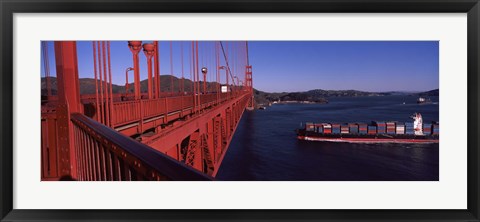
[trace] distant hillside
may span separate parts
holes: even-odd
[[[368,96],[381,96],[390,95],[390,93],[367,92],[355,90],[330,90],[314,89],[316,90],[312,90],[305,92],[309,95],[311,95],[315,97],[349,97]]]
[[[80,94],[95,94],[95,80],[91,78],[79,78],[80,90]],[[171,85],[172,75],[160,75],[160,83],[162,92],[166,92],[171,91]],[[112,93],[125,93],[125,85],[120,85],[112,84]],[[50,79],[52,90],[52,94],[55,95],[57,94],[57,81],[56,77],[50,77]],[[173,91],[179,91],[181,79],[173,76]],[[193,83],[188,79],[184,79],[184,85],[185,91],[193,91]],[[41,81],[41,95],[47,95],[46,84],[46,78],[42,76]],[[148,92],[148,80],[142,80],[140,83],[142,92]],[[207,82],[207,88],[212,88],[216,87],[217,83]],[[133,93],[134,87],[134,83],[129,83],[129,92]],[[98,84],[101,84],[100,80],[97,80]],[[200,83],[203,88],[202,80]],[[152,79],[155,81],[155,78]]]
[[[271,93],[260,91],[258,90],[254,90],[254,95],[256,103],[260,105],[266,105],[272,102],[277,101],[306,101],[318,103],[324,103],[328,102],[328,98],[335,97],[349,97],[372,96],[404,95],[421,96],[438,96],[438,89],[420,93],[416,93],[396,92],[395,91],[389,92],[369,92],[354,90],[328,90],[316,89],[303,92],[293,92]]]
[[[291,92],[273,93],[269,93],[261,91],[255,90],[254,93],[255,99],[257,104],[267,104],[276,101],[306,101],[318,103],[324,103],[328,102],[328,97],[345,97],[368,96],[381,96],[388,95],[388,93],[378,93],[366,92],[354,90],[328,90],[317,89],[304,92]]]

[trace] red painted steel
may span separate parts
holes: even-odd
[[[134,68],[126,68],[126,94],[113,94],[110,49],[110,42],[92,42],[96,89],[94,95],[79,95],[76,42],[55,42],[55,50],[59,96],[51,96],[42,108],[42,180],[68,179],[83,180],[209,180],[218,172],[235,130],[245,109],[253,106],[252,72],[248,60],[247,44],[233,43],[224,50],[222,43],[206,43],[192,42],[190,64],[193,84],[187,93],[183,81],[183,43],[180,47],[181,52],[182,78],[179,82],[179,92],[173,92],[173,82],[170,92],[161,92],[159,72],[158,42],[143,44],[148,64],[148,91],[145,95],[140,92],[140,75],[138,55],[142,45],[142,41],[129,41],[128,45],[133,55]],[[129,70],[134,70],[135,97],[128,96],[128,74]],[[226,84],[229,88],[228,92],[220,92],[220,68],[226,71]],[[208,69],[217,71],[208,78],[216,79],[214,87],[207,85]],[[152,71],[152,58],[156,59],[154,77]],[[200,71],[203,75],[203,87],[200,86]],[[243,73],[245,82],[240,85]],[[224,61],[219,61],[222,52]],[[239,61],[227,61],[232,58]],[[232,85],[228,85],[231,77]],[[173,77],[173,67],[171,73]]]
[[[198,41],[196,41],[195,44],[194,64],[194,83],[196,86],[196,91],[194,91],[194,95],[196,100],[195,107],[194,106],[195,113],[197,113],[199,104],[200,104],[200,89],[199,71],[199,59],[198,52],[199,50]]]
[[[180,44],[181,50],[180,48],[181,52],[181,76],[182,74],[181,79],[181,90],[179,90],[183,93],[185,92],[184,83],[184,50],[183,46],[184,42],[181,42]]]
[[[102,104],[104,107],[105,119],[105,123],[108,127],[110,124],[110,107],[108,106],[109,104],[109,94],[107,81],[107,75],[108,77],[107,71],[106,52],[105,46],[105,42],[102,41],[101,43],[102,47],[102,57],[103,61],[102,62],[103,66],[104,80],[102,83],[104,90],[105,100],[102,100]]]
[[[98,106],[99,102],[98,89],[98,82],[97,69],[97,65],[96,48],[96,42],[92,42],[93,50],[94,69],[94,73],[95,87],[95,97],[97,106]],[[96,115],[97,121],[99,120],[100,112],[100,111],[98,108],[98,107],[94,110],[96,111]]]
[[[139,62],[138,53],[140,52],[142,43],[141,41],[130,41],[129,40],[128,45],[133,55],[134,73],[134,77],[135,99],[140,99],[141,94],[140,89],[140,77]]]
[[[99,90],[100,99],[100,103],[98,103],[97,108],[98,109],[100,110],[100,117],[99,119],[101,123],[105,123],[106,119],[104,111],[105,111],[104,102],[104,97],[103,82],[102,65],[101,46],[100,42],[97,42],[98,61],[99,79],[99,83],[100,87]]]
[[[152,66],[152,57],[154,56],[155,52],[155,47],[154,45],[149,43],[145,43],[143,46],[144,53],[147,59],[148,73],[148,98],[151,99],[153,98],[153,88]]]
[[[112,79],[111,64],[110,47],[110,43],[108,40],[107,45],[108,65],[109,81],[109,102],[109,114],[110,118],[109,125],[111,128],[112,124],[112,119],[113,117],[111,115],[113,107],[113,98],[112,83]]]
[[[158,41],[154,41],[154,58],[155,76],[155,98],[159,98],[160,96],[161,91],[160,84],[160,71],[159,52],[159,46]]]
[[[73,136],[72,125],[70,121],[70,113],[75,112],[82,112],[79,93],[78,74],[76,42],[55,42],[55,55],[57,78],[58,104],[56,109],[57,123],[56,131],[58,134],[58,155],[59,160],[58,167],[58,177],[76,177],[76,166],[75,147],[72,140]],[[46,132],[49,134],[52,132]]]

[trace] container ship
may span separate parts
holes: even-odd
[[[315,141],[338,142],[361,143],[439,143],[439,122],[423,123],[422,115],[419,113],[415,113],[410,117],[414,120],[411,122],[384,121],[374,121],[370,124],[364,123],[346,123],[342,124],[338,123],[306,123],[304,127],[296,130],[298,140]]]

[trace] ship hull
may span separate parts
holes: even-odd
[[[312,141],[334,142],[355,143],[364,143],[368,144],[383,143],[411,143],[415,144],[422,143],[439,143],[439,138],[435,135],[425,136],[427,135],[395,135],[377,134],[373,135],[365,134],[326,134],[306,131],[302,130],[297,130],[297,137],[299,140]]]

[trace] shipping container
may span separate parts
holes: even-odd
[[[395,126],[395,122],[387,122],[386,125],[386,133],[389,134],[395,134],[396,132]]]
[[[385,134],[386,132],[386,127],[384,126],[377,126],[377,133],[380,134]]]
[[[385,134],[386,132],[386,122],[382,121],[372,121],[372,124],[377,127],[377,133],[380,134]]]
[[[404,123],[397,122],[396,125],[396,134],[402,135],[405,134],[405,127]]]
[[[349,129],[348,125],[341,125],[340,128],[341,134],[348,134],[349,133]]]
[[[358,127],[358,130],[359,134],[367,134],[368,130],[367,129],[368,125],[365,123],[357,123]]]
[[[357,124],[348,124],[349,128],[349,132],[352,134],[358,134],[359,130],[359,128]]]
[[[332,123],[331,125],[332,129],[332,133],[335,134],[340,134],[340,124],[336,123]]]
[[[386,133],[389,134],[395,134],[396,132],[395,126],[395,122],[387,122],[386,125]]]

